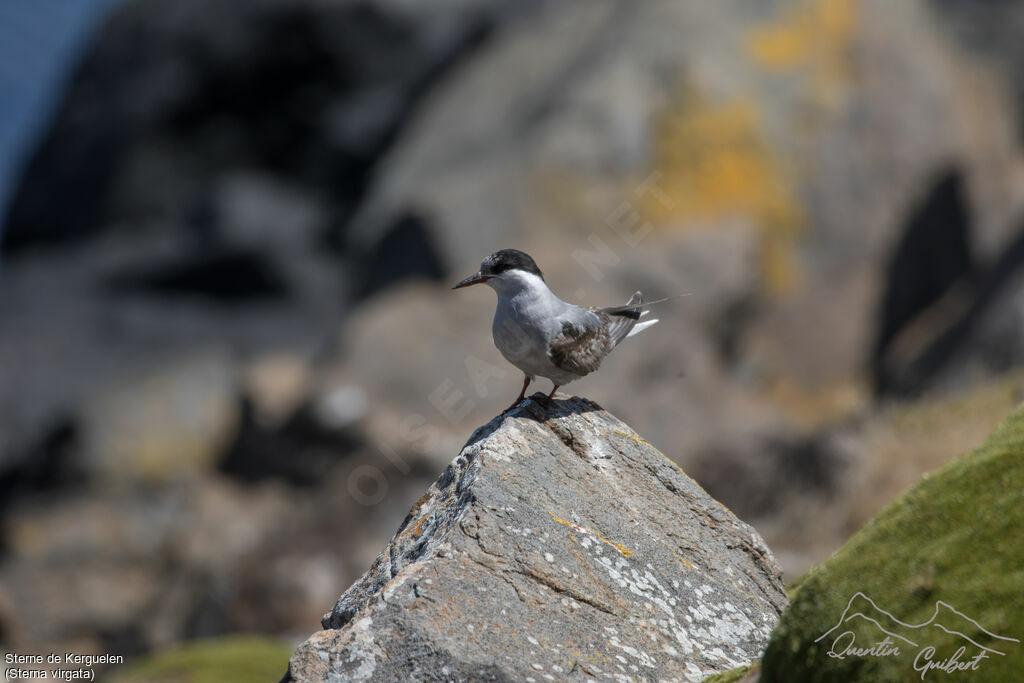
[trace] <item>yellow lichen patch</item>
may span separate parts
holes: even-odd
[[[573,541],[577,541],[576,537],[572,533],[572,529],[577,527],[577,525],[567,521],[559,518],[549,511],[547,511],[550,516],[557,522],[566,526],[570,528],[569,535]]]
[[[620,430],[614,430],[614,433],[617,434],[628,437],[636,442],[647,446],[656,451],[664,457],[666,461],[670,463],[677,470],[685,475],[685,473],[681,467],[649,442],[646,440],[636,435]]]
[[[674,461],[667,456],[662,454],[666,461],[667,461],[681,473],[687,476],[684,470]]]
[[[577,532],[592,536],[608,546],[613,548],[623,556],[627,558],[631,557],[634,553],[621,543],[613,543],[602,536],[602,535],[595,531],[571,522],[562,519],[558,517],[551,512],[547,511],[550,516],[557,522],[564,525]],[[568,533],[574,541],[577,541],[576,537],[572,535],[572,530]]]
[[[773,71],[796,72],[809,79],[812,94],[817,98],[827,98],[844,87],[850,77],[849,51],[857,30],[856,6],[854,0],[813,0],[797,4],[783,14],[776,22],[756,28],[747,36],[748,51],[755,64]]]
[[[572,650],[569,654],[577,660],[583,660],[595,663],[604,663],[608,661],[606,657],[602,653],[598,652],[595,653],[596,656],[587,656]],[[572,660],[568,660],[562,664],[570,669],[575,662]]]
[[[693,565],[680,555],[676,555],[677,557],[680,561],[685,566],[690,569],[694,569],[694,565]]]
[[[761,233],[761,276],[770,292],[783,293],[793,290],[799,282],[792,247],[802,227],[802,214],[783,164],[763,138],[758,110],[752,100],[739,98],[723,101],[711,101],[694,90],[687,90],[657,120],[655,130],[654,153],[660,191],[643,193],[639,203],[643,216],[654,224],[707,225],[719,219],[737,216],[750,219]]]
[[[588,530],[590,533],[603,543],[613,548],[626,558],[631,557],[634,553],[630,550],[620,543],[613,543],[602,536],[597,532]]]
[[[614,430],[614,433],[620,435],[625,436],[641,444],[654,448],[654,446],[644,439],[640,437],[621,430]]]

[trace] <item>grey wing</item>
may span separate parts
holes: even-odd
[[[583,376],[597,370],[604,358],[615,344],[608,332],[607,325],[600,314],[580,309],[579,314],[561,319],[561,330],[549,346],[548,355],[553,364],[564,371]]]

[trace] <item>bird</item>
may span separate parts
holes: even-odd
[[[658,319],[638,322],[648,311],[642,309],[644,302],[642,293],[638,291],[622,306],[583,308],[562,300],[551,291],[534,259],[524,252],[514,249],[501,249],[484,258],[478,271],[454,285],[453,290],[484,283],[497,292],[497,302],[492,328],[493,341],[505,359],[524,373],[522,391],[509,408],[514,408],[524,400],[527,388],[538,377],[547,378],[554,385],[548,399],[562,386],[596,371],[607,356],[621,341],[657,323]]]

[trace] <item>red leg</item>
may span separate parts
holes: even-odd
[[[560,385],[556,384],[548,395],[548,399],[552,399],[553,397]]]
[[[516,407],[524,400],[526,390],[532,379],[528,376],[525,376],[523,386],[521,391],[518,397],[506,410],[506,411]]]
[[[524,376],[524,382],[520,393],[516,401],[516,405],[520,402],[524,400],[527,388],[531,381],[531,378],[528,376]]]

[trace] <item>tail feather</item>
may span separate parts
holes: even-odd
[[[616,345],[626,338],[656,323],[658,319],[638,323],[639,318],[650,311],[640,309],[643,304],[642,293],[637,291],[625,305],[595,309],[598,313],[607,316],[609,320],[608,325],[609,336]]]
[[[626,334],[626,337],[630,337],[655,324],[659,322],[659,319],[657,318],[637,324]]]

